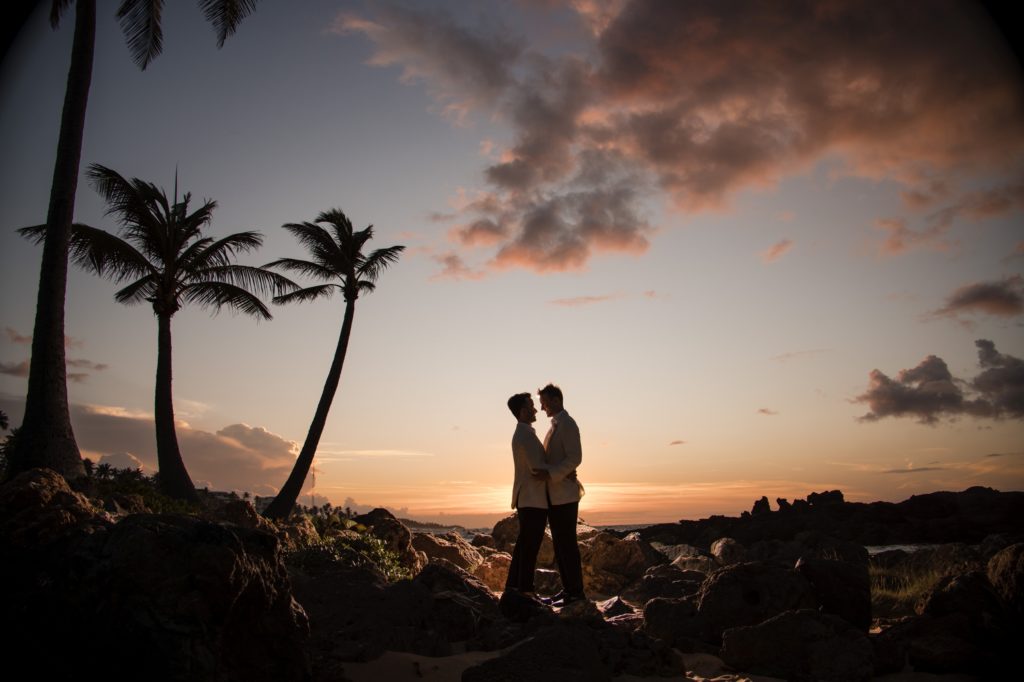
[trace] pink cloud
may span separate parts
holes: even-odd
[[[794,245],[793,241],[789,239],[783,239],[767,249],[760,254],[761,259],[765,264],[774,262],[791,250]]]

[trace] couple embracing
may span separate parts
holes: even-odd
[[[514,548],[505,590],[513,590],[547,604],[559,607],[584,599],[581,563],[576,534],[579,501],[584,491],[575,473],[583,458],[578,425],[564,409],[562,391],[556,386],[549,384],[538,391],[541,408],[551,420],[551,426],[542,444],[532,425],[536,420],[537,410],[529,393],[514,394],[506,403],[518,421],[512,442],[515,473],[511,506],[516,509],[519,522],[519,533]],[[552,539],[563,591],[551,599],[536,598],[533,578],[546,524],[550,524]]]

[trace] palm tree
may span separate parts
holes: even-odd
[[[51,468],[70,478],[84,475],[84,469],[71,424],[67,394],[65,343],[65,304],[69,250],[96,36],[96,0],[75,0],[75,29],[49,202],[37,300],[25,410],[18,441],[11,454],[9,476],[39,466]],[[143,69],[161,52],[163,39],[161,26],[162,0],[123,0],[118,7],[117,15],[134,61]],[[257,0],[198,0],[205,17],[216,29],[219,48],[255,6]],[[51,0],[50,25],[55,28],[72,0]]]
[[[170,496],[194,500],[196,491],[183,463],[176,438],[172,398],[172,366],[171,317],[187,302],[217,310],[224,306],[261,319],[271,319],[270,311],[250,289],[269,294],[280,294],[297,288],[288,279],[265,269],[232,263],[235,255],[256,249],[262,244],[262,236],[255,232],[239,232],[218,240],[202,235],[201,229],[210,222],[216,202],[209,200],[189,214],[190,193],[170,201],[162,189],[136,178],[129,181],[111,169],[93,163],[86,174],[108,205],[107,214],[119,217],[120,236],[81,224],[74,224],[70,244],[71,259],[80,266],[117,282],[131,282],[114,294],[117,301],[129,305],[149,301],[158,320],[158,354],[154,410],[161,489]],[[44,240],[46,225],[23,228],[19,232],[37,242]]]
[[[312,255],[312,260],[282,258],[263,267],[277,267],[328,282],[295,290],[275,297],[273,303],[282,304],[328,298],[340,289],[346,302],[343,323],[332,363],[316,410],[303,445],[289,478],[264,513],[268,518],[285,519],[292,511],[311,466],[334,397],[338,387],[352,327],[355,303],[361,293],[371,293],[382,271],[397,261],[405,247],[400,245],[379,249],[365,255],[362,250],[373,235],[372,226],[354,232],[351,222],[340,209],[333,209],[319,214],[315,222],[292,223],[283,225]],[[330,230],[315,223],[326,223]]]

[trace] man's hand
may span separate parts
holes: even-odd
[[[550,475],[548,469],[532,469],[531,472],[532,478],[536,480],[541,480],[545,481],[550,480]]]

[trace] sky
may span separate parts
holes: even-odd
[[[75,221],[113,231],[117,227],[83,173],[94,162],[165,187],[216,200],[211,235],[258,229],[265,244],[246,264],[307,255],[282,227],[340,207],[358,228],[374,225],[373,247],[407,246],[371,295],[360,298],[340,386],[301,502],[388,508],[407,517],[485,527],[510,511],[514,419],[505,406],[508,396],[556,382],[583,435],[581,518],[593,524],[638,524],[739,513],[764,494],[773,502],[839,488],[850,501],[899,501],[918,493],[981,486],[1024,491],[1024,75],[1001,33],[975,3],[752,2],[540,0],[406,3],[263,0],[220,50],[196,3],[167,3],[163,15],[164,52],[142,72],[132,62],[110,3],[101,3]],[[274,308],[272,322],[186,307],[173,318],[175,412],[183,459],[197,485],[269,495],[283,484],[308,428],[336,345],[345,303],[338,299]],[[21,423],[41,252],[13,230],[44,222],[72,36],[73,14],[52,31],[41,9],[28,19],[0,66],[0,409]],[[74,269],[67,292],[68,374],[73,426],[83,457],[156,471],[153,407],[157,322],[149,309],[116,304],[113,283]]]

